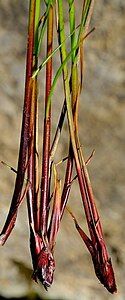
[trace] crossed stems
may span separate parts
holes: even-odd
[[[53,251],[58,225],[57,225],[60,221],[60,212],[59,195],[61,195],[61,187],[55,171],[54,203],[50,226],[48,225],[49,207],[50,198],[49,193],[49,187],[48,183],[50,182],[49,157],[50,149],[51,107],[49,110],[49,115],[46,117],[46,109],[48,97],[51,88],[52,72],[52,59],[49,60],[46,65],[46,86],[45,109],[44,129],[43,146],[43,164],[41,186],[41,196],[40,194],[38,172],[39,159],[38,154],[38,123],[37,84],[37,77],[33,78],[32,77],[34,70],[37,69],[37,56],[34,55],[34,38],[35,34],[34,30],[36,1],[30,0],[30,8],[28,36],[27,51],[26,74],[25,94],[24,103],[22,127],[21,139],[18,165],[15,188],[10,208],[6,221],[1,233],[0,243],[3,245],[6,241],[12,230],[15,224],[17,215],[18,209],[24,198],[27,194],[27,201],[29,221],[30,231],[30,246],[34,270],[33,277],[37,282],[37,278],[41,281],[46,289],[50,286],[53,280],[53,273],[55,269],[55,264],[52,251]],[[53,8],[51,5],[49,12],[47,30],[47,57],[51,54],[52,50],[53,28]],[[25,174],[27,173],[27,179],[25,179]],[[23,190],[24,181],[26,185]]]
[[[30,245],[34,271],[33,276],[35,280],[39,279],[43,284],[46,289],[50,286],[53,280],[53,275],[55,268],[55,263],[53,253],[56,237],[59,227],[70,192],[73,166],[73,160],[75,162],[80,189],[91,238],[91,240],[80,227],[71,211],[70,213],[74,220],[77,229],[88,249],[92,257],[96,274],[99,279],[111,293],[116,292],[116,285],[112,265],[108,255],[103,236],[100,220],[95,203],[86,167],[80,145],[78,133],[77,117],[78,113],[78,100],[81,87],[78,83],[77,57],[78,51],[72,57],[72,67],[70,85],[69,84],[67,65],[63,70],[65,100],[54,141],[50,150],[51,110],[51,105],[47,114],[46,112],[49,93],[51,89],[52,71],[52,58],[49,59],[46,65],[46,85],[45,108],[43,148],[42,178],[41,183],[41,195],[40,193],[38,171],[39,162],[38,151],[38,129],[37,84],[37,77],[33,78],[32,75],[34,70],[37,69],[38,57],[34,55],[34,36],[35,8],[36,0],[30,0],[30,6],[29,29],[28,36],[27,57],[26,80],[21,139],[17,174],[14,192],[9,212],[5,224],[1,233],[0,243],[3,245],[14,227],[17,215],[18,208],[27,194],[27,201],[30,231]],[[61,194],[61,184],[54,166],[54,176],[55,180],[53,198],[53,207],[50,220],[49,222],[50,190],[52,164],[52,159],[56,150],[57,142],[57,136],[62,127],[66,111],[68,115],[70,135],[70,144],[64,186]],[[47,55],[52,54],[53,28],[53,7],[51,6],[49,11],[47,24]],[[59,43],[63,43],[64,38],[62,26],[63,21],[62,12],[62,1],[58,1],[58,14],[60,15],[58,27]],[[60,48],[61,59],[62,64],[66,57],[65,44]],[[27,174],[26,185],[23,191],[23,186],[25,179],[25,174],[27,170]],[[74,3],[69,1],[71,6]],[[68,104],[70,100],[72,104]],[[85,7],[83,5],[83,12]]]
[[[114,274],[111,262],[106,247],[103,236],[102,228],[99,215],[96,207],[92,189],[89,178],[86,166],[80,145],[78,133],[77,117],[78,89],[78,82],[77,73],[78,75],[77,66],[77,59],[74,59],[73,65],[72,76],[73,80],[72,89],[72,99],[71,96],[69,83],[68,68],[66,64],[63,70],[63,76],[64,90],[67,108],[67,113],[68,117],[69,127],[73,156],[76,168],[81,195],[90,234],[91,240],[87,237],[83,230],[82,233],[82,238],[86,245],[92,257],[93,262],[96,274],[101,283],[106,287],[108,291],[112,293],[116,292],[116,286]],[[65,38],[64,26],[63,7],[63,1],[61,0],[58,3],[59,25],[59,40],[61,44]],[[66,51],[65,42],[60,49],[61,59],[62,64],[65,60],[67,55]],[[81,228],[77,224],[76,229]],[[73,110],[75,104],[75,115]],[[83,12],[85,8],[83,4]],[[79,229],[79,234],[82,231]],[[71,0],[71,6],[73,3]],[[92,3],[90,0],[90,5]],[[79,151],[77,150],[79,147]]]

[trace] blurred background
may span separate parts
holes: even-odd
[[[74,300],[115,299],[120,300],[125,299],[125,285],[124,281],[125,275],[125,204],[125,49],[125,41],[124,37],[125,29],[125,0],[101,0],[95,2],[92,24],[96,27],[95,32],[86,40],[85,55],[84,88],[81,96],[79,121],[80,137],[86,159],[95,148],[95,155],[88,167],[91,180],[97,204],[101,217],[105,238],[115,271],[119,294],[112,296],[106,290],[98,281],[94,272],[90,256],[83,244],[76,231],[72,220],[66,211],[63,219],[57,241],[55,254],[56,262],[55,280],[47,294],[41,285],[34,283],[31,279],[32,269],[29,245],[28,221],[25,202],[20,208],[15,228],[5,245],[0,248],[0,299],[12,298],[29,299],[55,299]],[[0,158],[16,168],[17,162],[21,123],[21,116],[23,103],[24,85],[26,43],[28,6],[29,0],[20,1],[14,0],[0,0]],[[0,165],[0,228],[3,226],[10,203],[14,186],[15,175],[7,168]],[[83,209],[80,200],[79,187],[75,181],[70,198],[70,206],[83,228],[87,231]],[[55,128],[59,113],[60,104],[63,99],[61,90],[62,86],[59,81],[53,102],[53,111],[56,107],[53,119],[53,132]],[[68,146],[67,135],[67,126],[65,123],[56,161],[65,155],[65,150]],[[41,111],[43,106],[44,83],[42,78],[39,87],[42,91],[39,96]],[[78,0],[76,4],[76,14],[79,21],[82,1]],[[40,130],[42,131],[42,120],[40,119]],[[67,1],[63,1],[67,10]],[[45,56],[45,46],[43,52]],[[62,173],[60,169],[60,178]]]

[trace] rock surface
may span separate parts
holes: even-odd
[[[124,38],[125,26],[124,18],[125,10],[125,2],[121,0],[108,1],[100,0],[95,3],[94,13],[92,22],[97,29],[87,41],[85,49],[85,76],[84,91],[81,96],[80,111],[80,129],[81,143],[84,147],[85,158],[89,156],[93,148],[97,150],[89,167],[89,171],[95,195],[103,224],[105,237],[115,270],[118,287],[118,295],[113,297],[113,299],[121,300],[125,298],[124,282],[125,274],[125,232],[124,228],[125,210],[125,100],[125,42]],[[95,276],[89,255],[75,230],[70,217],[66,212],[62,223],[56,246],[56,264],[55,281],[52,287],[46,295],[42,287],[31,282],[31,260],[29,250],[26,206],[25,202],[20,209],[15,229],[5,245],[0,248],[0,294],[8,297],[21,296],[35,291],[41,295],[51,299],[84,300],[112,299],[111,295],[101,286]],[[20,133],[24,85],[25,57],[28,5],[28,1],[0,0],[0,7],[0,128],[0,158],[16,168]],[[2,227],[8,210],[13,190],[15,176],[6,167],[0,166],[0,226]],[[70,205],[84,229],[86,224],[78,190],[78,186],[76,182],[71,190]],[[64,157],[67,144],[67,129],[65,125],[62,136],[62,142],[59,147],[59,157]],[[59,111],[59,103],[64,99],[59,99],[61,94],[60,83],[53,103],[57,109],[54,116],[55,121],[53,128],[54,130]],[[80,8],[82,1],[77,1],[77,16],[79,19]],[[38,101],[43,102],[43,94]]]

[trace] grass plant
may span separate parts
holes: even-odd
[[[76,19],[75,14],[77,7],[76,1],[72,0],[62,1],[64,0],[29,0],[29,16],[27,41],[26,72],[25,91],[19,154],[17,170],[11,168],[16,174],[16,178],[15,187],[8,215],[4,226],[1,233],[0,242],[2,246],[5,243],[11,232],[15,224],[19,206],[23,201],[26,195],[29,220],[30,240],[30,245],[33,267],[33,278],[35,281],[39,280],[44,286],[46,290],[52,284],[55,267],[55,261],[54,254],[55,244],[61,220],[65,211],[66,207],[73,219],[77,230],[91,255],[96,275],[102,284],[112,293],[116,292],[116,284],[112,264],[105,243],[99,214],[96,206],[92,188],[88,174],[87,165],[93,154],[85,161],[79,137],[79,132],[78,115],[80,103],[80,96],[83,84],[84,60],[84,45],[89,34],[95,29],[91,27],[91,18],[94,5],[94,0],[85,0],[81,1],[81,12],[80,23],[76,25]],[[77,178],[78,180],[81,197],[89,231],[91,237],[88,237],[78,223],[74,214],[67,206],[72,184]],[[64,183],[60,178],[59,170],[54,162],[58,144],[61,143],[61,132],[65,122],[66,116],[68,121],[67,143],[69,143],[69,148],[66,158],[62,158],[62,161],[67,160]],[[59,79],[63,80],[62,102],[60,109],[59,120],[54,136],[52,132],[52,117],[53,98],[57,83]],[[45,91],[43,127],[43,136],[41,137],[38,129],[39,117],[38,92],[39,78],[44,67],[45,69]],[[60,65],[54,74],[53,62],[53,58],[56,54],[60,57]],[[66,32],[66,26],[64,16],[66,12],[68,7],[69,29],[69,33]],[[43,44],[46,49],[46,57],[42,57],[41,63],[41,51]],[[38,156],[41,139],[43,144],[42,151],[42,158]],[[57,38],[58,46],[54,48],[53,35],[56,34]],[[67,49],[67,40],[70,41],[70,49]],[[73,179],[73,170],[75,169],[77,174]]]

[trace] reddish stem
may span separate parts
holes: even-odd
[[[70,144],[69,150],[69,154],[67,163],[66,172],[64,185],[61,199],[61,218],[62,218],[65,208],[65,207],[67,203],[71,187],[72,172],[73,170],[73,156],[72,145]]]
[[[28,179],[30,182],[30,186],[27,195],[27,199],[29,218],[29,223],[31,223],[33,224],[35,229],[36,229],[37,223],[37,201],[35,193],[36,188],[36,183],[35,162],[35,133],[36,135],[35,128],[36,120],[35,111],[37,98],[36,97],[36,89],[37,83],[36,79],[33,79],[32,82],[32,94],[31,101],[30,120],[29,132],[30,136],[30,141],[28,149],[28,158],[29,156],[28,163],[28,169],[27,171],[28,175]]]
[[[29,140],[29,128],[30,118],[31,96],[31,85],[30,85],[32,73],[33,52],[34,42],[34,32],[35,10],[35,0],[32,0],[31,3],[29,10],[30,11],[29,20],[28,36],[27,47],[26,69],[25,91],[24,101],[23,116],[22,125],[20,146],[18,164],[17,173],[14,192],[13,195],[9,212],[4,226],[2,230],[1,235],[4,235],[3,243],[5,242],[12,230],[14,226],[15,222],[15,215],[16,217],[18,207],[20,203],[22,190],[26,168],[26,164],[27,152]]]
[[[47,233],[47,224],[48,214],[47,210],[49,201],[49,163],[50,143],[51,122],[51,106],[49,109],[48,116],[46,113],[47,106],[49,93],[50,93],[52,77],[52,58],[50,58],[46,65],[46,85],[45,106],[45,111],[44,126],[43,147],[43,154],[42,169],[41,190],[41,206],[39,211],[40,213],[40,228],[42,231],[43,235]],[[48,56],[52,53],[53,35],[53,8],[51,5],[49,12],[47,30],[47,56]]]

